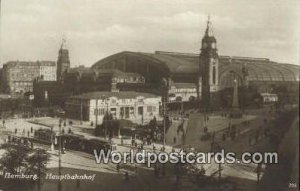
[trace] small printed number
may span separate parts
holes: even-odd
[[[289,188],[297,188],[297,183],[289,183]]]

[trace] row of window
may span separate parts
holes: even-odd
[[[120,107],[120,116],[122,117],[129,118],[129,115],[134,115],[134,107]],[[97,108],[99,109],[94,109],[94,115],[102,116],[106,114],[107,108]],[[157,110],[158,109],[154,106],[148,106],[147,105],[146,110],[149,113],[156,112]],[[110,108],[109,111],[114,115],[116,115],[117,108]],[[138,107],[138,115],[142,115],[143,113],[143,107]]]
[[[185,88],[179,88],[181,89],[176,89],[172,92],[179,93],[192,93],[196,92],[196,88],[189,88],[191,89]]]
[[[32,86],[32,82],[15,82],[13,83],[17,86],[21,85],[19,86]]]

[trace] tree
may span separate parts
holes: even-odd
[[[151,138],[155,140],[156,140],[156,137],[154,137],[154,134],[157,134],[157,121],[155,116],[152,120],[151,119],[148,125],[149,130],[150,128],[151,134]]]
[[[18,145],[9,143],[5,143],[0,146],[0,149],[4,149],[6,151],[4,155],[0,160],[0,168],[4,171],[9,172],[13,174],[17,174],[23,172],[26,174],[43,174],[46,170],[46,164],[50,158],[48,153],[44,150],[39,148],[33,149],[33,150],[23,145]]]
[[[40,182],[40,180],[46,173],[46,165],[50,157],[50,156],[46,151],[46,150],[38,148],[35,148],[29,153],[26,159],[27,164],[26,173],[31,174],[37,174]]]
[[[0,160],[0,168],[4,171],[9,172],[13,174],[19,173],[21,170],[27,167],[27,163],[26,163],[25,159],[29,151],[30,150],[26,147],[21,145],[16,145],[7,143],[2,145],[1,146],[0,148],[5,150],[6,151],[4,155]]]
[[[107,137],[107,135],[111,138],[112,138],[114,134],[114,132],[118,131],[119,125],[118,121],[115,119],[114,119],[112,114],[108,112],[106,112],[103,118],[103,121],[101,125],[99,125],[95,128],[95,132],[94,132],[96,136],[105,135],[105,133]]]
[[[0,160],[0,167],[2,171],[11,173],[12,174],[29,174],[27,175],[37,174],[38,178],[38,190],[40,190],[40,182],[41,178],[45,175],[46,170],[46,164],[50,158],[46,151],[38,148],[34,149],[30,149],[30,148],[20,144],[6,143],[2,145],[1,144],[0,148],[6,151],[3,156]],[[27,184],[31,183],[27,181],[21,181],[17,179],[8,179],[8,184],[13,187],[17,186],[18,187],[27,187],[28,191],[33,189],[33,184]]]

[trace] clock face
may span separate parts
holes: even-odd
[[[216,44],[214,43],[212,43],[211,46],[212,48],[216,48]]]
[[[203,48],[207,48],[207,43],[204,42],[203,44]]]

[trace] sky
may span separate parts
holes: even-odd
[[[72,67],[80,65],[90,66],[99,60],[113,54],[123,51],[154,52],[155,50],[194,53],[200,53],[200,43],[206,27],[207,15],[210,14],[212,24],[217,43],[219,55],[267,58],[278,62],[296,64],[300,65],[299,60],[300,51],[299,47],[300,27],[299,15],[300,11],[299,0],[170,0],[2,0],[1,10],[0,55],[1,65],[7,61],[14,60],[34,61],[39,60],[57,60],[58,52],[63,37],[66,40]]]

